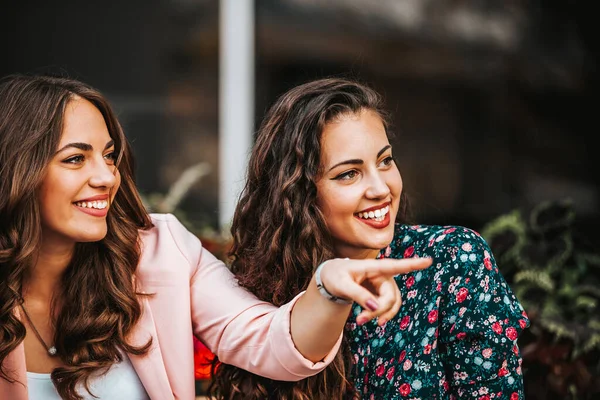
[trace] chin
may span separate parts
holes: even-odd
[[[97,242],[102,240],[106,237],[107,233],[107,229],[102,229],[104,230],[100,230],[93,232],[86,232],[78,236],[76,240],[78,242],[84,243],[89,242]]]
[[[381,236],[381,237],[376,238],[374,242],[374,248],[381,249],[386,247],[392,242],[393,238],[393,231],[391,231],[391,232]]]

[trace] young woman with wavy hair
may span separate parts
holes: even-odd
[[[339,347],[345,318],[339,314],[351,306],[329,302],[320,294],[316,276],[303,293],[278,307],[258,299],[239,286],[225,265],[204,249],[199,241],[173,215],[147,214],[134,184],[132,151],[110,106],[98,90],[76,80],[61,77],[13,75],[0,81],[0,398],[15,400],[40,399],[194,399],[192,333],[224,361],[271,378],[292,381],[316,374],[330,363]],[[393,275],[427,267],[431,260],[368,262],[333,259],[317,278],[334,296],[350,298],[371,309],[359,316],[360,321],[396,313],[399,307],[399,292],[393,283]]]
[[[261,299],[278,305],[287,302],[308,286],[316,266],[333,257],[356,259],[409,259],[420,256],[433,258],[432,268],[395,277],[403,302],[398,314],[367,322],[354,320],[365,309],[357,303],[345,315],[348,319],[341,351],[322,373],[298,382],[282,382],[258,376],[218,360],[214,361],[211,394],[220,399],[253,399],[308,400],[417,398],[421,399],[486,398],[518,399],[522,397],[522,379],[516,338],[529,323],[522,308],[497,269],[489,247],[477,233],[464,227],[407,225],[407,207],[401,176],[392,155],[388,123],[381,96],[369,87],[351,80],[331,78],[309,82],[293,88],[281,96],[269,110],[262,123],[250,158],[246,184],[234,215],[233,226],[232,269],[240,284]]]

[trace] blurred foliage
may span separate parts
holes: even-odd
[[[204,248],[223,261],[228,264],[227,252],[231,244],[230,235],[226,232],[219,232],[210,226],[198,226],[192,223],[183,210],[178,206],[187,195],[194,184],[211,171],[210,165],[202,162],[191,166],[185,170],[171,186],[166,194],[158,193],[142,194],[142,199],[148,211],[155,213],[170,213],[176,216],[183,225],[200,239]]]
[[[530,317],[531,326],[518,341],[522,351],[526,398],[530,400],[567,399],[571,400],[600,399],[600,255],[597,249],[591,247],[588,240],[578,233],[575,224],[575,212],[569,200],[541,203],[527,210],[518,209],[492,220],[483,227],[481,233],[489,243],[503,274]]]

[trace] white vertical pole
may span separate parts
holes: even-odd
[[[248,158],[253,139],[254,115],[254,0],[220,0],[219,19],[219,177],[219,224],[222,231],[229,230],[238,197],[243,187]]]

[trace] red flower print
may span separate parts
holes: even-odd
[[[377,367],[375,372],[378,377],[384,376],[383,375],[385,371],[385,368],[383,364],[382,364]]]
[[[513,327],[508,327],[505,332],[506,336],[511,340],[516,340],[518,335],[516,329]]]
[[[479,397],[479,400],[490,400],[490,396],[489,395],[486,395]]]
[[[436,289],[436,291],[441,292],[442,287],[442,283],[440,282],[438,282]]]
[[[527,321],[523,320],[525,319],[521,319],[519,320],[519,324],[521,328],[521,329],[525,329],[527,325]]]
[[[501,326],[498,322],[496,322],[492,324],[492,330],[497,334],[501,334],[503,330]]]
[[[412,276],[410,276],[406,281],[406,287],[409,288],[413,286],[415,282],[415,278]]]
[[[492,263],[490,258],[484,258],[484,265],[486,269],[491,270],[492,268]]]
[[[411,258],[414,253],[414,246],[409,246],[405,251],[403,257],[406,258]]]
[[[434,309],[428,315],[428,319],[429,323],[434,323],[437,319],[438,315],[438,311]]]
[[[487,348],[482,351],[483,358],[490,358],[493,353],[493,350],[491,348]]]
[[[430,344],[426,344],[428,345],[425,345],[424,350],[424,354],[430,354],[432,349],[432,346]]]
[[[508,370],[506,368],[502,367],[498,372],[498,376],[501,377],[505,376],[509,374]]]
[[[400,329],[403,330],[407,328],[410,322],[410,317],[408,316],[404,316],[401,321],[400,324]]]
[[[443,387],[445,391],[448,391],[450,387],[449,383],[446,381],[443,382]]]
[[[519,400],[519,396],[517,392],[513,392],[511,395],[510,400]]]
[[[466,337],[466,333],[465,332],[462,332],[458,333],[456,337],[457,337],[458,340],[461,340],[465,338]]]
[[[411,387],[409,384],[405,383],[401,385],[399,389],[400,394],[404,397],[409,395],[411,391]]]
[[[460,288],[456,296],[456,300],[458,303],[462,303],[466,298],[468,294],[468,289],[467,289],[463,287],[461,288]]]
[[[455,228],[447,228],[449,229],[445,229],[443,233],[446,234],[454,232],[457,229]]]
[[[388,381],[391,381],[394,376],[394,373],[395,369],[393,365],[390,369],[389,368],[386,374],[386,377]]]
[[[513,353],[518,356],[519,354],[519,349],[517,345],[516,345],[514,346],[513,347]]]
[[[406,355],[406,351],[404,350],[403,350],[400,355],[399,358],[399,362],[402,362],[404,359]]]

